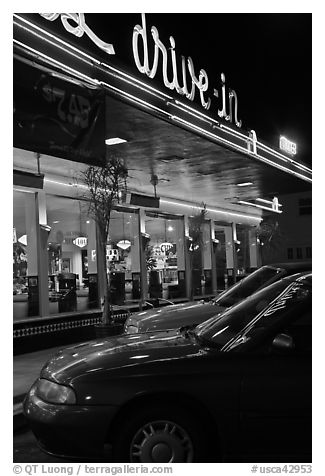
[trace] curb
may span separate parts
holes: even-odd
[[[22,401],[18,403],[14,403],[13,408],[13,431],[16,432],[26,427],[27,425],[27,421],[24,415],[23,414],[23,405]]]

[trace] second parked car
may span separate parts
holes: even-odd
[[[291,263],[279,263],[263,266],[252,273],[209,302],[200,301],[200,302],[195,301],[183,303],[171,306],[167,306],[162,309],[153,309],[133,314],[125,321],[124,331],[129,334],[180,328],[184,326],[193,326],[203,322],[220,312],[221,312],[244,299],[260,289],[286,276],[305,271],[311,271],[311,262],[293,262]]]

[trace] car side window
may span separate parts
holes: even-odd
[[[293,338],[294,347],[293,352],[297,354],[307,354],[311,353],[312,349],[312,312],[313,311],[309,310],[304,313],[297,319],[291,322],[284,327],[280,332],[284,334],[288,335]]]

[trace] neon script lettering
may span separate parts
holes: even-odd
[[[286,292],[280,295],[279,299],[277,299],[263,315],[264,316],[268,316],[286,307],[288,301],[289,301],[296,297],[297,293],[297,292],[301,287],[302,286],[298,283],[293,283],[286,291]]]
[[[137,25],[134,27],[132,43],[135,63],[139,71],[150,78],[154,78],[157,72],[160,55],[162,58],[162,68],[163,80],[166,87],[172,90],[176,90],[178,94],[183,95],[188,99],[194,101],[196,89],[199,91],[201,105],[208,110],[211,106],[211,98],[206,96],[209,84],[208,76],[205,70],[201,69],[197,77],[193,61],[189,56],[186,61],[185,56],[181,56],[181,82],[178,73],[175,46],[175,41],[172,35],[169,39],[170,44],[167,49],[160,39],[158,31],[155,26],[151,26],[151,33],[154,44],[154,51],[152,64],[150,68],[148,53],[148,40],[145,14],[141,14],[142,20],[142,25]],[[237,127],[241,127],[242,122],[238,120],[238,99],[235,91],[231,89],[227,91],[225,83],[225,76],[222,72],[220,79],[221,79],[221,109],[218,109],[218,115],[227,121],[235,123]],[[142,40],[143,54],[143,58],[141,62],[138,47],[140,38]],[[213,97],[219,99],[219,90],[213,89]],[[173,77],[169,80],[167,71],[169,67]],[[188,81],[188,75],[190,78],[190,85]]]
[[[54,21],[60,17],[63,25],[66,30],[70,33],[78,37],[82,37],[85,33],[97,46],[108,54],[115,54],[115,51],[113,45],[104,42],[94,34],[94,33],[88,26],[85,21],[85,17],[83,13],[40,13],[41,16],[47,20]],[[76,25],[71,24],[71,22],[75,23]]]

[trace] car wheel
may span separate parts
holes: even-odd
[[[204,455],[207,445],[206,438],[203,431],[198,423],[194,421],[190,414],[186,412],[182,409],[169,406],[161,406],[137,409],[135,414],[129,414],[119,426],[119,430],[113,446],[113,452],[114,460],[121,462],[144,463],[176,463],[178,462],[187,463],[199,461],[204,461]]]

